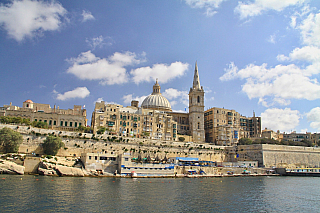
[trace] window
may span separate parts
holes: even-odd
[[[97,160],[97,156],[95,156],[95,160]]]
[[[55,122],[54,120],[53,125],[56,125],[56,121]]]
[[[75,127],[77,127],[77,122],[75,122]]]
[[[200,123],[198,121],[198,129],[200,129]]]
[[[44,120],[45,123],[47,123],[47,120]]]
[[[200,96],[197,96],[197,102],[200,103]]]
[[[70,127],[72,127],[72,122],[70,122]]]
[[[52,125],[52,120],[49,120],[49,125]]]
[[[91,160],[91,156],[89,156],[89,160]]]
[[[63,121],[61,121],[60,124],[60,126],[63,126]]]
[[[65,126],[67,126],[67,121],[65,121]]]

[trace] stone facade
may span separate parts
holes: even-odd
[[[5,112],[4,115],[14,117],[29,118],[31,122],[36,121],[40,121],[44,122],[48,124],[49,128],[53,129],[66,130],[74,130],[80,126],[87,126],[86,109],[82,109],[82,107],[78,105],[74,105],[74,109],[59,109],[59,105],[58,107],[51,108],[49,104],[45,104],[35,103],[30,100],[26,100],[28,101],[23,102],[23,107],[21,108],[17,106],[13,106],[12,104],[3,106]]]
[[[256,138],[261,136],[261,117],[256,117],[254,113],[252,117],[246,117],[242,115],[234,110],[225,109],[223,108],[214,107],[205,111],[204,115],[206,142],[213,143],[219,145],[228,146],[232,146],[237,144],[240,138]]]
[[[110,104],[106,104],[102,101],[101,103],[96,103],[94,111],[92,115],[92,121],[91,125],[95,134],[98,131],[100,127],[105,127],[113,134],[124,136],[140,138],[144,137],[145,138],[155,139],[168,141],[177,139],[177,124],[170,115],[162,111],[150,109],[139,108],[134,106],[124,107],[121,105]]]
[[[269,167],[267,168],[274,167],[292,168],[303,167],[315,167],[319,168],[320,160],[320,148],[312,147],[289,146],[279,145],[257,144],[252,145],[242,145],[238,146],[236,152],[240,156],[236,159],[239,161],[258,161],[260,166]],[[229,152],[233,156],[235,153]]]
[[[196,63],[194,74],[193,86],[194,87],[190,88],[189,95],[189,120],[190,132],[194,142],[204,142],[205,140],[204,119],[204,92],[203,88],[200,84],[198,69],[197,65]]]

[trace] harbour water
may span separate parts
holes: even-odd
[[[319,212],[320,206],[320,177],[285,177],[281,176],[265,177],[235,177],[213,178],[141,178],[137,179],[125,178],[95,178],[85,177],[81,178],[63,177],[0,175],[0,194],[1,212],[129,212],[245,212]]]

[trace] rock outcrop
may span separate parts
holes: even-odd
[[[55,167],[55,171],[56,170],[58,175],[61,176],[74,176],[83,177],[84,175],[83,171],[81,170],[83,169],[73,167],[61,166],[59,165]]]
[[[76,176],[81,177],[85,176],[84,172],[79,168],[65,166],[59,165],[54,164],[45,162],[41,162],[39,165],[38,169],[38,173],[41,175],[60,176]]]
[[[10,161],[4,160],[0,160],[0,173],[5,174],[15,174],[24,175],[24,171],[25,167],[20,165],[18,165],[15,163]]]

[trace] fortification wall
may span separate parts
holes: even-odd
[[[125,152],[130,152],[133,157],[138,157],[139,154],[143,157],[149,156],[152,158],[158,156],[159,158],[170,157],[195,157],[201,160],[213,161],[217,161],[221,162],[225,160],[224,147],[212,145],[204,143],[177,142],[173,141],[165,141],[155,140],[124,137],[117,137],[113,142],[108,140],[112,139],[112,136],[108,135],[99,135],[92,139],[93,134],[85,133],[62,131],[36,128],[24,126],[0,124],[0,129],[4,127],[8,127],[21,133],[23,137],[23,142],[20,146],[19,153],[36,154],[40,155],[43,154],[41,144],[46,137],[46,134],[54,134],[60,136],[65,147],[59,150],[57,156],[70,157],[80,157],[82,153],[102,153],[100,154],[108,153],[121,154]]]
[[[239,161],[243,160],[246,161],[251,160],[255,160],[259,162],[259,166],[272,167],[284,167],[288,168],[305,167],[319,167],[320,161],[320,148],[314,147],[287,146],[283,145],[255,144],[253,145],[244,145],[238,146]]]
[[[312,147],[287,146],[281,145],[269,145],[265,144],[262,145],[263,153],[263,162],[266,167],[273,167],[271,166],[280,167],[290,168],[303,167],[320,167],[320,148]]]

